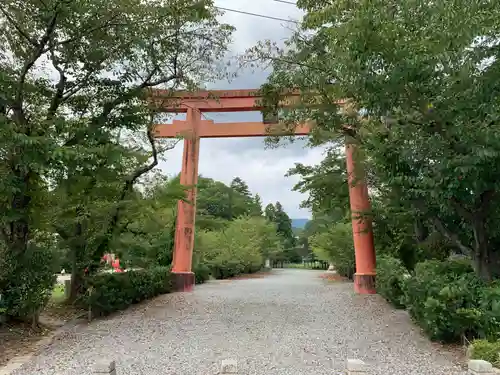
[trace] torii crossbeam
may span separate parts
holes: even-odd
[[[187,191],[187,202],[179,200],[178,205],[172,269],[174,290],[180,291],[191,291],[195,282],[192,264],[196,210],[196,188],[198,171],[200,138],[243,137],[264,137],[270,135],[308,135],[311,128],[310,124],[297,125],[292,132],[275,133],[279,126],[262,122],[249,122],[215,123],[210,120],[202,120],[202,112],[231,112],[258,111],[263,109],[260,104],[261,96],[259,90],[229,90],[199,91],[195,93],[157,90],[152,92],[150,99],[156,108],[162,112],[187,113],[186,120],[174,120],[172,124],[160,124],[156,126],[156,138],[175,138],[180,136],[184,137],[184,145],[180,181],[182,185],[189,187]],[[352,184],[354,172],[354,146],[346,146],[346,152],[349,180],[350,203],[353,214],[352,221],[356,263],[355,291],[362,294],[375,294],[375,256],[371,221],[365,218],[361,219],[358,213],[370,210],[370,205],[366,183],[357,176],[356,185]],[[291,90],[285,94],[285,99],[281,102],[281,106],[287,106],[301,94],[297,91]]]

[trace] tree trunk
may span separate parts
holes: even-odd
[[[479,219],[474,221],[474,235],[475,239],[474,254],[474,258],[473,256],[475,270],[477,274],[482,280],[487,281],[491,281],[492,277],[491,275],[489,253],[488,242],[488,238],[486,233],[484,220]]]
[[[416,218],[415,222],[414,223],[414,227],[415,237],[418,243],[420,243],[424,241],[428,236],[428,230],[426,226],[425,226],[420,218]]]
[[[85,253],[84,252],[85,248],[84,244],[85,239],[82,238],[83,234],[83,230],[81,222],[78,222],[76,226],[75,234],[74,238],[70,241],[71,261],[72,261],[71,268],[71,289],[69,299],[70,303],[74,302],[77,298],[81,290],[82,286],[83,278],[81,266],[82,257]]]

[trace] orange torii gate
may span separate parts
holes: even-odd
[[[187,192],[187,202],[179,201],[177,215],[172,269],[174,289],[180,291],[191,291],[194,284],[194,274],[192,270],[192,262],[196,209],[196,188],[198,173],[200,138],[239,137],[259,137],[268,136],[273,125],[265,122],[247,122],[215,123],[210,120],[202,120],[202,112],[229,112],[258,111],[263,109],[259,103],[261,99],[260,90],[224,90],[200,91],[193,93],[156,90],[149,97],[160,112],[187,113],[187,120],[174,120],[172,124],[160,124],[156,126],[156,138],[175,138],[180,136],[184,137],[184,144],[180,182],[189,188]],[[355,281],[354,285],[356,293],[367,294],[375,293],[375,256],[372,226],[370,219],[360,217],[359,213],[371,210],[367,186],[364,180],[356,176],[356,183],[353,185],[355,164],[354,157],[354,146],[346,144],[346,155],[349,180],[349,190],[356,264]],[[307,135],[311,129],[308,124],[297,126],[291,135]],[[299,91],[290,91],[284,96],[292,99],[299,96]],[[286,106],[287,102],[282,102],[280,106]]]

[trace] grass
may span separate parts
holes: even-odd
[[[64,284],[56,283],[52,291],[51,300],[51,302],[57,304],[57,303],[61,303],[65,301],[65,286]]]

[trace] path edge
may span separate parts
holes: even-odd
[[[21,369],[26,364],[43,351],[53,344],[56,339],[81,324],[86,322],[87,320],[81,316],[80,316],[70,320],[63,325],[54,330],[53,332],[39,340],[35,345],[34,349],[28,354],[11,358],[6,364],[0,367],[0,375],[12,375],[14,371]]]

